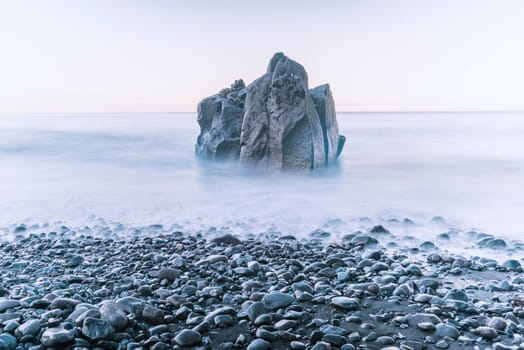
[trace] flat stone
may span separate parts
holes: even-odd
[[[248,307],[246,311],[247,315],[251,321],[253,321],[259,316],[267,312],[266,308],[262,302],[254,302]]]
[[[2,313],[9,309],[20,306],[21,305],[20,301],[17,300],[5,299],[4,300],[0,300],[0,313]]]
[[[37,335],[40,330],[41,326],[41,321],[37,319],[32,319],[34,320],[29,320],[20,325],[16,330],[16,334],[20,336],[20,337],[29,336],[33,337]]]
[[[155,307],[150,305],[146,305],[143,310],[142,313],[142,317],[144,321],[150,324],[154,325],[158,325],[163,323],[164,321],[164,313],[159,309]]]
[[[497,331],[494,328],[486,326],[483,326],[476,328],[473,332],[477,335],[483,338],[488,339],[493,339],[497,337],[498,335]]]
[[[17,346],[18,343],[16,338],[10,334],[6,333],[2,333],[1,335],[0,333],[0,348],[3,348],[3,350],[14,350]]]
[[[56,298],[51,302],[50,307],[52,309],[73,309],[76,305],[80,303],[80,301],[75,299],[69,298],[63,298],[60,297]]]
[[[360,304],[359,299],[341,296],[339,297],[335,297],[331,299],[331,304],[336,307],[347,311],[356,310],[359,308]]]
[[[263,297],[262,301],[266,308],[273,310],[281,308],[284,308],[288,306],[294,301],[294,297],[292,295],[278,292],[273,292],[268,294],[267,294]]]
[[[73,332],[71,331],[60,328],[50,328],[43,332],[40,340],[42,345],[49,347],[57,347],[65,345],[72,342],[75,337]]]
[[[186,347],[198,345],[201,343],[202,339],[201,335],[199,332],[189,329],[184,329],[175,336],[175,341],[177,345]]]
[[[158,278],[161,280],[166,280],[169,282],[173,282],[176,278],[180,277],[180,272],[178,269],[170,268],[163,268],[159,270],[158,274]]]
[[[267,350],[271,348],[271,344],[268,342],[262,339],[255,339],[247,346],[247,350]]]
[[[440,323],[436,325],[436,335],[443,338],[445,337],[449,337],[453,339],[457,339],[460,335],[460,333],[454,325],[444,323]]]

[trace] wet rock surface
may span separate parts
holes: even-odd
[[[510,252],[512,257],[499,262],[486,257],[466,257],[441,249],[438,239],[404,246],[401,242],[413,242],[388,227],[370,225],[336,240],[330,235],[316,235],[304,240],[275,234],[269,239],[260,236],[209,236],[162,230],[150,236],[123,237],[110,230],[105,230],[105,238],[67,229],[37,233],[24,232],[11,241],[0,241],[0,346],[2,350],[55,348],[154,349],[414,349],[524,349],[524,277],[522,273],[520,244],[512,242],[487,244],[484,237],[477,237],[480,249]]]

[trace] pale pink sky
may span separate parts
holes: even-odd
[[[199,100],[216,92],[240,77],[248,83],[263,73],[272,54],[280,50],[304,65],[309,73],[311,87],[326,82],[331,83],[338,111],[409,110],[524,110],[524,0],[387,0],[279,1],[211,0],[207,1],[89,0],[0,0],[0,112],[149,112],[194,111]]]

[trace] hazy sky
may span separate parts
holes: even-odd
[[[265,71],[268,60],[275,51],[282,51],[305,66],[309,74],[311,87],[326,82],[331,84],[338,110],[524,110],[524,0],[335,0],[331,1],[239,0],[180,1],[154,0],[0,0],[0,112],[104,112],[193,111],[200,99],[216,92],[240,77],[249,83]]]

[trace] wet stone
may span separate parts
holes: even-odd
[[[177,345],[186,347],[189,346],[199,345],[201,342],[202,338],[200,334],[196,331],[189,329],[184,329],[175,336],[175,341]]]
[[[355,298],[345,297],[335,297],[331,299],[331,304],[336,307],[347,311],[355,310],[359,308],[360,304],[359,300]]]
[[[74,340],[74,333],[68,330],[60,328],[50,328],[43,332],[40,340],[42,345],[49,347],[56,347],[63,346],[70,343]]]
[[[114,330],[110,323],[105,320],[88,317],[84,321],[82,328],[82,334],[91,340],[95,341],[97,340],[108,339],[114,334]]]
[[[255,339],[247,346],[247,350],[267,350],[271,348],[271,344],[268,342],[262,339]]]
[[[262,301],[266,308],[273,310],[281,308],[284,308],[290,305],[294,300],[293,296],[292,296],[288,294],[276,292],[275,292],[268,294],[263,297]]]

